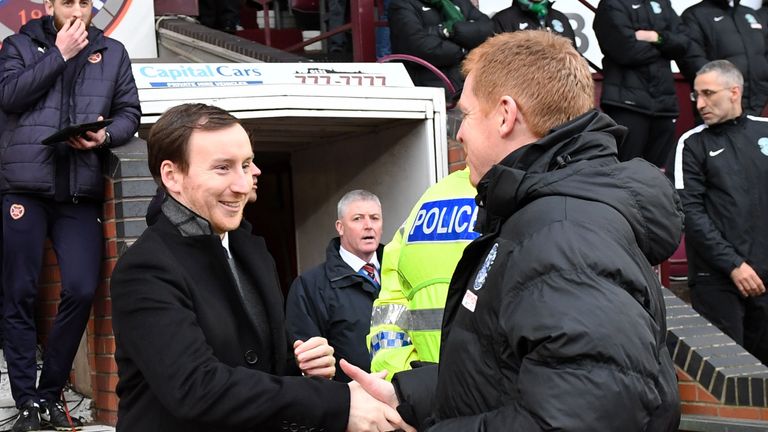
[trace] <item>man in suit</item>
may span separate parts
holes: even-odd
[[[322,337],[293,341],[293,353],[289,353],[283,314],[283,304],[274,263],[262,239],[251,235],[241,215],[260,172],[253,163],[253,152],[248,135],[237,119],[219,108],[200,104],[186,104],[168,110],[154,125],[148,139],[148,161],[151,174],[167,193],[156,220],[120,259],[112,276],[113,318],[119,379],[117,390],[119,401],[117,430],[149,432],[315,430],[337,431],[390,430],[405,426],[396,411],[369,398],[356,383],[344,384],[329,380],[335,373],[333,350]]]
[[[369,191],[358,189],[347,193],[338,201],[336,226],[338,236],[331,239],[326,249],[326,261],[309,269],[294,280],[286,301],[286,315],[289,334],[294,339],[308,339],[313,336],[324,336],[335,349],[337,359],[343,358],[368,371],[370,367],[370,359],[365,340],[369,328],[372,306],[380,290],[380,271],[383,248],[380,242],[383,221],[380,199]],[[335,380],[346,382],[351,380],[339,370]]]

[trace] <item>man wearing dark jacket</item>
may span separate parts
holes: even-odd
[[[163,114],[151,130],[147,141],[150,172],[167,193],[156,220],[119,260],[112,276],[111,287],[119,383],[118,431],[141,432],[325,430],[329,432],[393,430],[401,426],[397,412],[367,396],[355,382],[347,385],[327,380],[336,372],[332,349],[322,337],[293,342],[293,351],[286,340],[282,296],[279,289],[274,261],[267,251],[262,238],[252,236],[241,215],[253,191],[254,178],[261,173],[252,162],[253,153],[248,135],[237,119],[219,108],[198,104],[176,106]]]
[[[469,51],[480,44],[493,33],[493,25],[489,18],[481,12],[468,0],[391,0],[388,17],[389,21],[392,53],[412,55],[428,62],[444,73],[459,94],[463,85],[463,78],[460,71],[461,63]],[[433,72],[421,65],[407,63],[406,67],[414,83],[419,86],[445,87],[443,83]],[[450,99],[456,95],[447,95]]]
[[[768,100],[768,44],[765,39],[768,34],[768,23],[761,22],[756,11],[748,7],[740,5],[738,0],[704,0],[685,10],[681,16],[691,40],[691,46],[684,60],[678,63],[683,74],[692,84],[698,70],[709,61],[723,59],[730,61],[740,70],[744,78],[742,102],[743,109],[747,114],[760,115]]]
[[[768,119],[744,115],[741,102],[743,77],[733,64],[724,59],[707,63],[697,74],[694,84],[694,95],[699,112],[705,124],[691,130],[680,138],[677,148],[674,169],[675,185],[681,198],[685,213],[686,246],[692,305],[700,313],[764,363],[768,365],[768,298],[765,294],[765,282],[768,278],[768,226],[765,222],[768,217],[768,143]]]
[[[598,42],[604,55],[602,64],[604,79],[600,103],[603,111],[619,124],[627,127],[628,133],[623,142],[618,142],[618,157],[622,162],[637,157],[642,157],[660,168],[664,166],[673,147],[675,124],[679,111],[673,75],[669,61],[682,58],[688,49],[689,41],[683,30],[680,19],[672,8],[669,0],[600,0],[593,25]]]
[[[482,235],[467,247],[451,281],[444,314],[440,366],[427,366],[395,374],[391,385],[342,361],[342,369],[380,399],[398,408],[408,422],[430,431],[639,431],[676,432],[680,413],[675,371],[666,344],[665,308],[658,278],[651,267],[674,253],[682,230],[682,215],[673,188],[656,167],[640,159],[619,164],[615,146],[626,130],[593,108],[593,81],[586,63],[566,39],[541,30],[499,34],[472,52],[465,63],[466,83],[459,106],[464,116],[457,138],[464,146],[482,217],[477,224]]]
[[[496,13],[492,19],[494,26],[495,33],[500,33],[524,30],[547,29],[571,40],[576,47],[575,35],[574,31],[567,16],[561,12],[554,9],[550,0],[513,0],[511,6]]]
[[[380,272],[383,247],[380,242],[383,221],[380,201],[376,195],[364,190],[354,190],[345,194],[338,203],[336,229],[339,236],[331,240],[326,251],[326,261],[301,274],[292,284],[286,302],[286,318],[290,340],[305,340],[314,336],[325,337],[334,348],[336,359],[343,358],[369,371],[370,367],[370,356],[367,349],[366,336],[370,327],[370,320],[373,302],[378,296],[380,289]],[[335,379],[346,383],[351,380],[340,370]]]
[[[41,422],[55,428],[72,428],[59,400],[90,313],[92,299],[99,282],[103,244],[101,219],[104,190],[102,165],[103,149],[124,144],[135,134],[141,114],[128,54],[122,45],[91,25],[92,1],[45,0],[45,8],[50,16],[29,21],[18,33],[5,39],[0,54],[0,107],[7,115],[7,124],[0,141],[3,182],[3,267],[10,270],[3,275],[5,343],[5,353],[13,397],[21,413],[12,431],[38,430]],[[34,307],[46,236],[50,237],[61,271],[61,302],[45,348],[42,371],[36,385],[36,332]],[[104,118],[113,120],[109,126],[47,144],[41,143],[45,138],[70,125],[93,122]]]

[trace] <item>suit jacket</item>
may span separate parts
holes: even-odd
[[[262,238],[253,236],[243,226],[228,234],[230,251],[241,269],[248,276],[268,315],[272,353],[262,352],[255,321],[249,318],[219,237],[211,232],[207,222],[169,197],[156,223],[147,229],[119,260],[112,277],[113,320],[119,378],[116,394],[120,397],[117,430],[131,432],[250,431],[297,430],[302,427],[328,431],[344,431],[348,419],[349,393],[346,385],[326,380],[284,375],[298,372],[286,341],[282,297],[278,285],[275,266]]]
[[[343,358],[366,371],[370,371],[370,355],[365,340],[370,328],[372,305],[379,292],[379,288],[368,278],[355,271],[344,261],[339,252],[341,238],[335,237],[329,243],[326,250],[326,261],[299,275],[292,283],[286,302],[286,316],[290,340],[300,339],[305,340],[314,336],[324,336],[334,348],[334,355],[339,363]],[[342,382],[352,381],[339,367],[334,378]],[[377,259],[382,262],[383,245],[377,249]]]

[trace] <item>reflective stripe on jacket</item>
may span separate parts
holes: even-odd
[[[442,315],[448,288],[454,269],[466,245],[479,235],[473,230],[477,215],[477,209],[474,198],[476,191],[469,181],[469,171],[465,169],[449,175],[428,189],[416,204],[408,218],[386,247],[382,267],[382,289],[372,311],[371,328],[367,341],[372,356],[371,371],[388,370],[392,374],[399,371],[409,369],[412,361],[438,362],[439,353]]]

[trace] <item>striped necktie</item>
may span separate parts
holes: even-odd
[[[376,285],[378,285],[379,281],[376,276],[376,271],[374,266],[370,263],[367,263],[362,266],[362,269],[371,280],[375,282]]]

